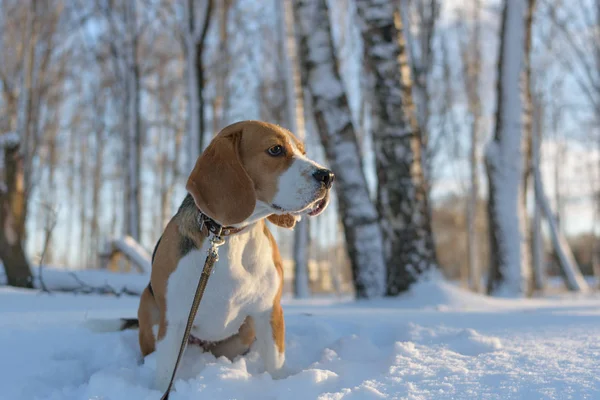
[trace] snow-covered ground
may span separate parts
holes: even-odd
[[[533,300],[492,299],[464,292],[447,283],[423,283],[405,297],[358,303],[333,299],[289,300],[285,302],[287,330],[287,378],[274,380],[263,371],[256,351],[232,363],[189,348],[171,399],[380,399],[600,399],[600,298],[597,294],[580,297],[565,295]],[[95,333],[82,324],[88,319],[136,316],[137,298],[57,294],[51,295],[0,287],[0,400],[75,399],[114,400],[159,399],[161,393],[151,388],[156,359],[151,355],[143,361],[137,347],[137,331]]]

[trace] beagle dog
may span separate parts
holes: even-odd
[[[187,195],[176,214],[167,225],[154,250],[150,283],[141,296],[138,312],[140,349],[144,356],[157,351],[156,387],[162,391],[168,385],[181,343],[194,294],[205,260],[209,243],[207,238],[213,227],[223,228],[225,243],[219,250],[219,259],[216,263],[195,318],[189,344],[196,344],[217,356],[225,356],[230,359],[248,352],[253,343],[264,363],[265,368],[274,378],[279,375],[285,360],[285,325],[281,301],[283,278],[282,262],[277,245],[265,222],[265,218],[279,226],[291,229],[302,215],[315,216],[323,212],[328,205],[334,174],[307,157],[302,143],[290,132],[276,125],[258,121],[244,121],[230,125],[219,132],[198,159],[186,185]],[[158,326],[157,336],[153,329]]]

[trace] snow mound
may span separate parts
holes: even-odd
[[[399,299],[404,301],[408,305],[415,307],[423,307],[427,306],[457,308],[472,307],[475,305],[482,305],[489,304],[490,298],[485,296],[464,290],[450,283],[440,280],[426,280],[418,283],[411,288],[407,294],[400,297]]]
[[[483,295],[464,290],[455,285],[439,279],[430,279],[417,282],[407,293],[394,298],[386,298],[378,300],[365,302],[370,306],[375,304],[379,307],[408,308],[418,308],[437,309],[441,311],[455,309],[467,309],[488,308],[501,302],[501,300],[490,298]]]
[[[500,339],[496,337],[482,335],[473,329],[460,329],[445,327],[430,328],[412,324],[412,328],[410,333],[413,341],[430,346],[439,346],[466,356],[476,356],[480,354],[492,352],[502,349],[502,345]]]

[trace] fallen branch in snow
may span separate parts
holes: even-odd
[[[40,293],[62,293],[85,294],[95,294],[115,296],[130,295],[135,296],[139,296],[147,286],[149,279],[149,274],[125,273],[118,273],[102,270],[94,269],[70,270],[43,265],[43,275],[44,284],[47,288],[47,292],[40,291]],[[40,269],[35,269],[33,279],[33,287],[41,290],[41,286],[38,274]],[[4,272],[0,267],[0,287],[7,284],[7,279]]]
[[[129,289],[127,286],[122,287],[119,291],[107,283],[101,286],[94,286],[87,283],[80,279],[75,272],[70,271],[69,274],[78,284],[80,286],[73,288],[63,288],[53,289],[56,291],[65,292],[69,292],[77,294],[92,294],[113,295],[117,297],[124,295],[132,295],[137,296],[141,295],[141,292]]]
[[[551,237],[553,247],[558,257],[561,272],[565,280],[565,284],[569,290],[574,291],[586,292],[590,289],[579,268],[566,239],[558,227],[545,193],[539,169],[536,164],[534,168],[534,180],[536,200],[542,211],[547,221]]]

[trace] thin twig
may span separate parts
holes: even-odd
[[[43,264],[51,239],[52,234],[57,222],[57,216],[58,212],[52,208],[52,206],[48,204],[44,204],[43,207],[47,209],[48,217],[46,221],[45,232],[46,233],[45,238],[43,249],[40,257],[38,269],[39,271],[38,275],[41,289],[42,292],[51,294],[43,279]]]

